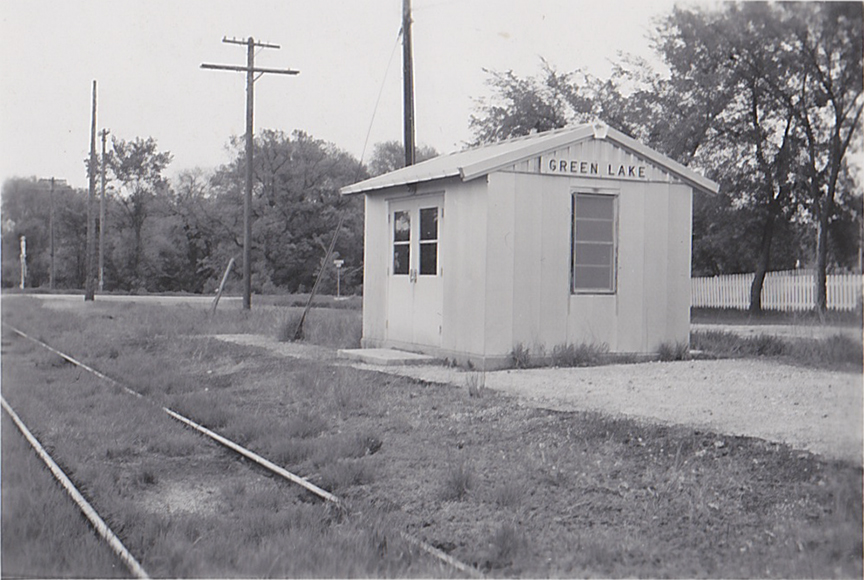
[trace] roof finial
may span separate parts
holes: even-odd
[[[608,131],[608,126],[603,121],[599,120],[595,120],[592,124],[593,129],[595,138],[602,140],[606,138]]]

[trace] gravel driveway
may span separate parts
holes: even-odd
[[[482,375],[486,387],[516,397],[526,405],[559,410],[589,410],[653,421],[697,427],[723,434],[751,436],[782,443],[828,457],[862,464],[862,425],[864,421],[863,375],[858,374],[800,368],[769,360],[737,359],[733,360],[702,360],[615,365],[581,368],[553,368],[488,372]],[[435,365],[413,366],[376,366],[360,363],[350,366],[434,382],[452,384],[464,388],[476,373]],[[269,337],[245,335],[215,337],[235,343],[261,347],[282,356],[333,360],[333,350],[300,344],[280,343]]]
[[[487,374],[486,385],[496,390],[521,397],[541,406],[564,410],[587,409],[657,421],[706,428],[720,433],[751,436],[784,443],[828,457],[848,460],[862,465],[862,376],[857,374],[802,369],[770,361],[754,360],[715,360],[636,364],[574,369],[545,369],[496,372]]]

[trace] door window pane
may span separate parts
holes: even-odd
[[[406,211],[397,211],[393,213],[394,227],[394,241],[398,242],[409,241],[410,239],[410,214]]]
[[[420,266],[419,271],[420,275],[437,275],[437,242],[422,242],[420,245]]]
[[[410,214],[406,211],[397,211],[393,213],[393,275],[405,275],[409,274],[410,260]]]
[[[409,272],[409,258],[410,244],[394,244],[393,261],[393,274],[398,275],[407,275]]]
[[[419,210],[420,218],[420,236],[419,275],[437,275],[438,223],[438,207],[422,208]]]
[[[438,207],[433,208],[424,208],[420,210],[420,240],[438,240]]]
[[[574,194],[573,202],[572,291],[577,292],[615,292],[616,246],[617,241],[615,211],[616,197],[609,195],[583,194]]]

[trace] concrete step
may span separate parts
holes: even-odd
[[[442,362],[433,356],[390,349],[371,349],[341,349],[337,351],[338,357],[358,361],[368,364],[386,366],[434,364]]]

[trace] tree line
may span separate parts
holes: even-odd
[[[645,60],[623,56],[606,79],[579,70],[562,73],[545,60],[538,76],[522,78],[509,71],[487,71],[491,97],[479,100],[469,122],[476,145],[599,119],[683,164],[700,169],[721,185],[720,195],[696,195],[693,219],[693,275],[754,272],[750,309],[761,310],[761,288],[767,271],[805,267],[817,271],[818,308],[826,306],[825,275],[832,270],[861,270],[862,203],[858,167],[850,163],[850,153],[862,151],[862,5],[858,3],[741,3],[722,4],[719,8],[677,8],[656,22],[651,44],[664,70],[657,70]],[[106,217],[105,290],[212,292],[231,257],[239,256],[242,244],[242,197],[245,169],[241,138],[231,140],[235,160],[212,171],[189,170],[170,182],[163,175],[172,158],[152,138],[114,139],[105,163],[111,187]],[[339,187],[401,167],[404,157],[398,141],[378,144],[367,166],[334,145],[300,132],[265,130],[255,137],[253,220],[253,289],[258,292],[306,291],[321,271],[325,292],[335,290],[335,270],[321,260],[341,214],[345,214],[334,255],[345,261],[343,287],[352,293],[362,285],[363,200],[340,197]],[[17,237],[28,236],[28,285],[46,286],[49,275],[49,193],[44,182],[35,179],[12,179],[3,184],[3,285],[18,283]],[[86,192],[66,190],[54,193],[55,285],[80,289],[85,276]],[[417,159],[433,157],[437,152],[423,147]]]

